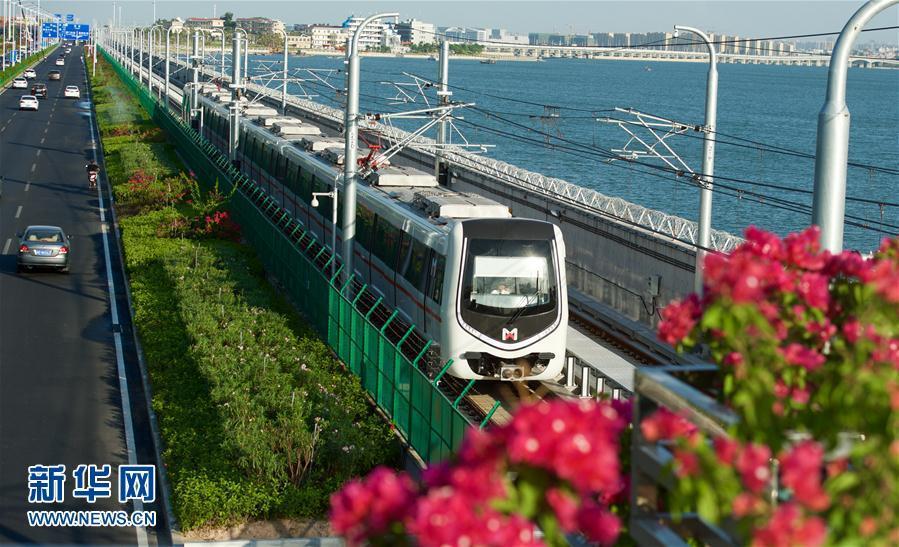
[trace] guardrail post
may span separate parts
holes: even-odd
[[[580,398],[586,398],[590,397],[589,389],[590,387],[590,368],[586,366],[582,365],[581,368],[582,377],[581,375],[580,394]]]
[[[566,356],[566,381],[565,385],[567,388],[571,388],[575,387],[574,367],[576,362],[576,357],[572,356]]]
[[[596,381],[596,398],[601,399],[604,393],[605,383],[605,377],[601,376],[602,375],[597,374]]]

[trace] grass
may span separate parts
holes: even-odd
[[[201,193],[163,134],[155,127],[106,62],[100,61],[92,83],[109,177],[119,211],[126,265],[135,308],[135,323],[142,343],[153,388],[153,403],[165,446],[163,455],[172,485],[174,511],[184,530],[276,517],[323,517],[330,493],[351,477],[362,474],[379,464],[394,464],[401,448],[388,427],[369,406],[357,378],[337,363],[328,348],[266,281],[252,248],[215,235],[233,234],[208,218],[227,207],[226,197]]]

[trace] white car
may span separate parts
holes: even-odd
[[[36,72],[34,69],[30,68],[24,71],[23,76],[27,79],[31,79],[36,78]]]
[[[27,89],[28,85],[28,83],[26,79],[21,77],[18,77],[13,80],[12,84],[12,88],[16,88]]]
[[[20,97],[19,105],[19,109],[22,110],[28,109],[32,110],[37,111],[39,107],[38,98],[32,95],[24,95]]]
[[[60,57],[55,61],[55,64],[58,66],[64,66],[65,62],[64,58]]]
[[[65,51],[66,55],[67,54],[71,53],[71,48],[66,48]]]
[[[64,98],[80,98],[80,92],[78,86],[66,86],[64,90]]]

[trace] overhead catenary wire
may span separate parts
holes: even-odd
[[[769,207],[797,213],[811,214],[811,207],[805,204],[794,202],[773,196],[736,188],[721,184],[717,184],[712,190],[719,194],[741,199],[747,199]],[[681,177],[673,176],[670,171],[667,177],[663,172],[641,169],[635,166],[654,168],[658,166],[628,160],[621,163],[600,163],[652,176],[677,183],[697,187],[696,183]],[[889,235],[899,235],[899,226],[870,220],[848,214],[846,224],[860,228]],[[544,141],[530,138],[501,130],[494,127],[478,124],[469,120],[458,120],[458,123],[500,136],[528,144],[544,146]],[[564,145],[554,147],[565,153],[584,159],[597,160],[597,156],[605,158],[603,154],[598,154],[596,150],[588,151]],[[880,225],[889,228],[897,228],[896,232],[870,226],[870,224]],[[522,181],[528,183],[525,179],[517,178]]]

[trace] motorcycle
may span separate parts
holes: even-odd
[[[97,185],[98,171],[90,171],[88,172],[89,184],[89,188],[94,189],[95,189]]]

